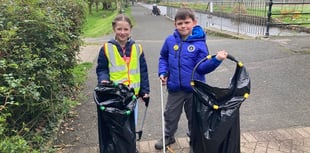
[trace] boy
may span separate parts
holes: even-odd
[[[183,106],[185,111],[188,122],[188,135],[190,135],[191,128],[192,106],[192,95],[193,91],[190,84],[192,71],[197,63],[209,54],[206,42],[206,35],[202,28],[198,25],[193,11],[188,8],[181,8],[176,12],[174,23],[176,28],[173,34],[167,37],[163,45],[160,53],[158,69],[158,73],[163,85],[167,85],[168,93],[167,102],[164,113],[165,123],[165,146],[175,143],[174,135],[178,127],[178,123],[182,112]],[[194,76],[195,80],[205,81],[205,74],[209,73],[219,66],[222,60],[226,59],[227,55],[227,51],[219,51],[215,57],[201,64],[197,69]],[[161,138],[155,145],[155,149],[163,149],[163,141]]]

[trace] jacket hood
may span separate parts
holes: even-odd
[[[132,39],[130,37],[127,41],[126,47],[127,45],[131,45],[136,42]],[[107,42],[109,43],[113,43],[112,44],[119,46],[119,44],[115,39],[111,39]]]
[[[204,31],[201,26],[197,25],[195,26],[194,26],[192,30],[192,34],[188,36],[186,40],[184,41],[191,41],[196,40],[194,41],[201,40],[205,41],[206,39],[206,35]],[[182,40],[180,33],[177,30],[177,28],[174,33],[174,36],[180,38],[178,39]]]

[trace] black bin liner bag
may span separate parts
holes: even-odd
[[[136,134],[134,114],[134,109],[136,105],[137,100],[134,94],[134,90],[122,84],[115,84],[112,82],[110,83],[97,85],[94,91],[94,99],[97,105],[98,125],[99,145],[100,153],[135,153],[136,149]]]
[[[191,142],[190,141],[194,153],[240,153],[240,128],[239,109],[243,101],[249,96],[250,92],[250,78],[248,73],[242,63],[238,61],[232,56],[228,56],[228,58],[236,63],[236,67],[235,72],[231,80],[228,88],[220,88],[211,86],[203,82],[196,80],[192,80],[192,86],[194,90],[193,99],[193,112],[192,129],[190,138]]]

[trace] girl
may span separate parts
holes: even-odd
[[[132,23],[128,17],[123,14],[119,14],[121,15],[116,16],[112,23],[112,27],[115,34],[115,37],[110,40],[103,45],[100,50],[97,62],[96,72],[97,76],[98,83],[107,83],[111,81],[117,83],[121,83],[133,88],[137,96],[142,98],[142,99],[148,107],[149,99],[149,93],[150,91],[147,65],[142,48],[140,44],[136,44],[134,40],[130,36],[132,28]],[[112,141],[110,137],[101,136],[109,132],[110,128],[105,126],[103,123],[101,126],[102,119],[102,115],[98,114],[98,121],[99,135],[100,143],[103,141],[103,145],[101,143],[100,145],[100,150],[104,150],[108,152],[112,150],[107,149],[106,150],[107,146],[113,144],[115,151],[123,147],[115,147],[119,144],[112,142],[105,145],[106,141]],[[125,152],[132,153],[132,150],[128,148]],[[137,117],[137,114],[134,115]],[[100,130],[104,128],[104,130]]]

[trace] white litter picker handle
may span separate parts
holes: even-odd
[[[162,113],[161,111],[162,115],[161,113],[162,117],[162,133],[163,149],[163,153],[166,153],[165,137],[165,128],[164,113],[164,97],[162,80],[160,78],[160,82],[161,96],[161,109]]]

